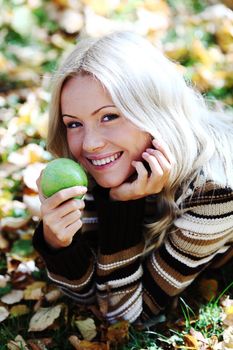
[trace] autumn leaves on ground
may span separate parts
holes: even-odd
[[[63,0],[0,0],[0,160],[0,349],[22,350],[71,349],[85,350],[128,349],[145,349],[149,350],[168,349],[185,349],[220,350],[233,348],[233,312],[232,263],[217,272],[209,272],[201,276],[195,284],[182,294],[166,312],[142,329],[129,326],[127,322],[120,322],[110,326],[103,321],[97,307],[83,308],[61,295],[58,289],[48,281],[43,263],[32,247],[31,240],[34,229],[39,220],[39,201],[35,181],[42,169],[52,157],[45,148],[51,76],[59,61],[78,39],[82,31],[91,36],[99,35],[113,29],[128,29],[133,30],[147,37],[156,45],[162,48],[169,57],[177,62],[177,66],[196,87],[209,98],[215,97],[222,103],[233,106],[232,88],[233,84],[232,62],[233,58],[233,4],[231,0],[220,1],[182,0],[126,0],[85,0],[81,1]]]

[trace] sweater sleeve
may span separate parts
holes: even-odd
[[[121,319],[125,319],[131,322],[135,321],[142,311],[142,286],[141,281],[142,273],[142,269],[140,256],[144,246],[142,236],[142,226],[144,214],[144,199],[125,202],[108,200],[108,192],[100,188],[95,188],[94,195],[96,202],[99,221],[99,245],[97,269],[97,280],[98,300],[100,309],[109,322],[112,322]]]
[[[208,190],[203,193],[196,193],[186,205],[186,210],[183,215],[176,219],[173,224],[163,243],[159,249],[155,250],[144,260],[143,267],[144,271],[143,276],[143,312],[142,316],[143,320],[153,317],[167,306],[172,297],[176,296],[192,283],[199,273],[212,263],[227,255],[231,249],[233,242],[233,194],[232,189],[226,188],[211,188],[210,183]]]
[[[43,231],[43,223],[41,220],[35,231],[33,238],[33,245],[45,262],[49,279],[59,286],[63,293],[74,299],[78,302],[87,304],[88,303],[92,303],[95,299],[94,277],[95,273],[95,258],[86,238],[82,233],[76,233],[71,244],[67,247],[55,250],[50,248],[45,241]]]

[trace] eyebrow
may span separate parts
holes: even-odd
[[[107,106],[103,106],[99,108],[90,114],[92,115],[92,116],[96,114],[101,110],[105,108],[114,107],[116,106],[114,105],[105,105]],[[65,113],[61,115],[63,116],[62,117],[68,116],[69,117],[75,118],[77,117],[72,115]]]

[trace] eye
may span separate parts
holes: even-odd
[[[115,114],[108,114],[104,115],[102,119],[104,122],[107,121],[115,120],[115,119],[119,118],[119,115]]]
[[[83,125],[79,122],[76,122],[72,121],[70,122],[69,122],[65,124],[68,129],[77,128]]]

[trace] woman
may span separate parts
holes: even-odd
[[[38,183],[42,203],[41,208],[42,220],[34,235],[34,245],[46,262],[49,278],[59,285],[63,291],[79,303],[90,303],[97,302],[102,313],[110,323],[123,318],[131,322],[147,320],[155,316],[168,305],[172,297],[184,290],[205,268],[221,259],[227,260],[231,257],[233,237],[233,159],[233,124],[231,115],[209,109],[200,95],[187,85],[177,68],[154,47],[145,40],[132,33],[116,32],[97,39],[81,40],[56,74],[51,104],[48,140],[48,149],[57,157],[70,157],[81,163],[90,176],[90,186],[84,200],[74,200],[75,196],[86,193],[86,188],[77,186],[60,191],[48,199],[43,197]]]

